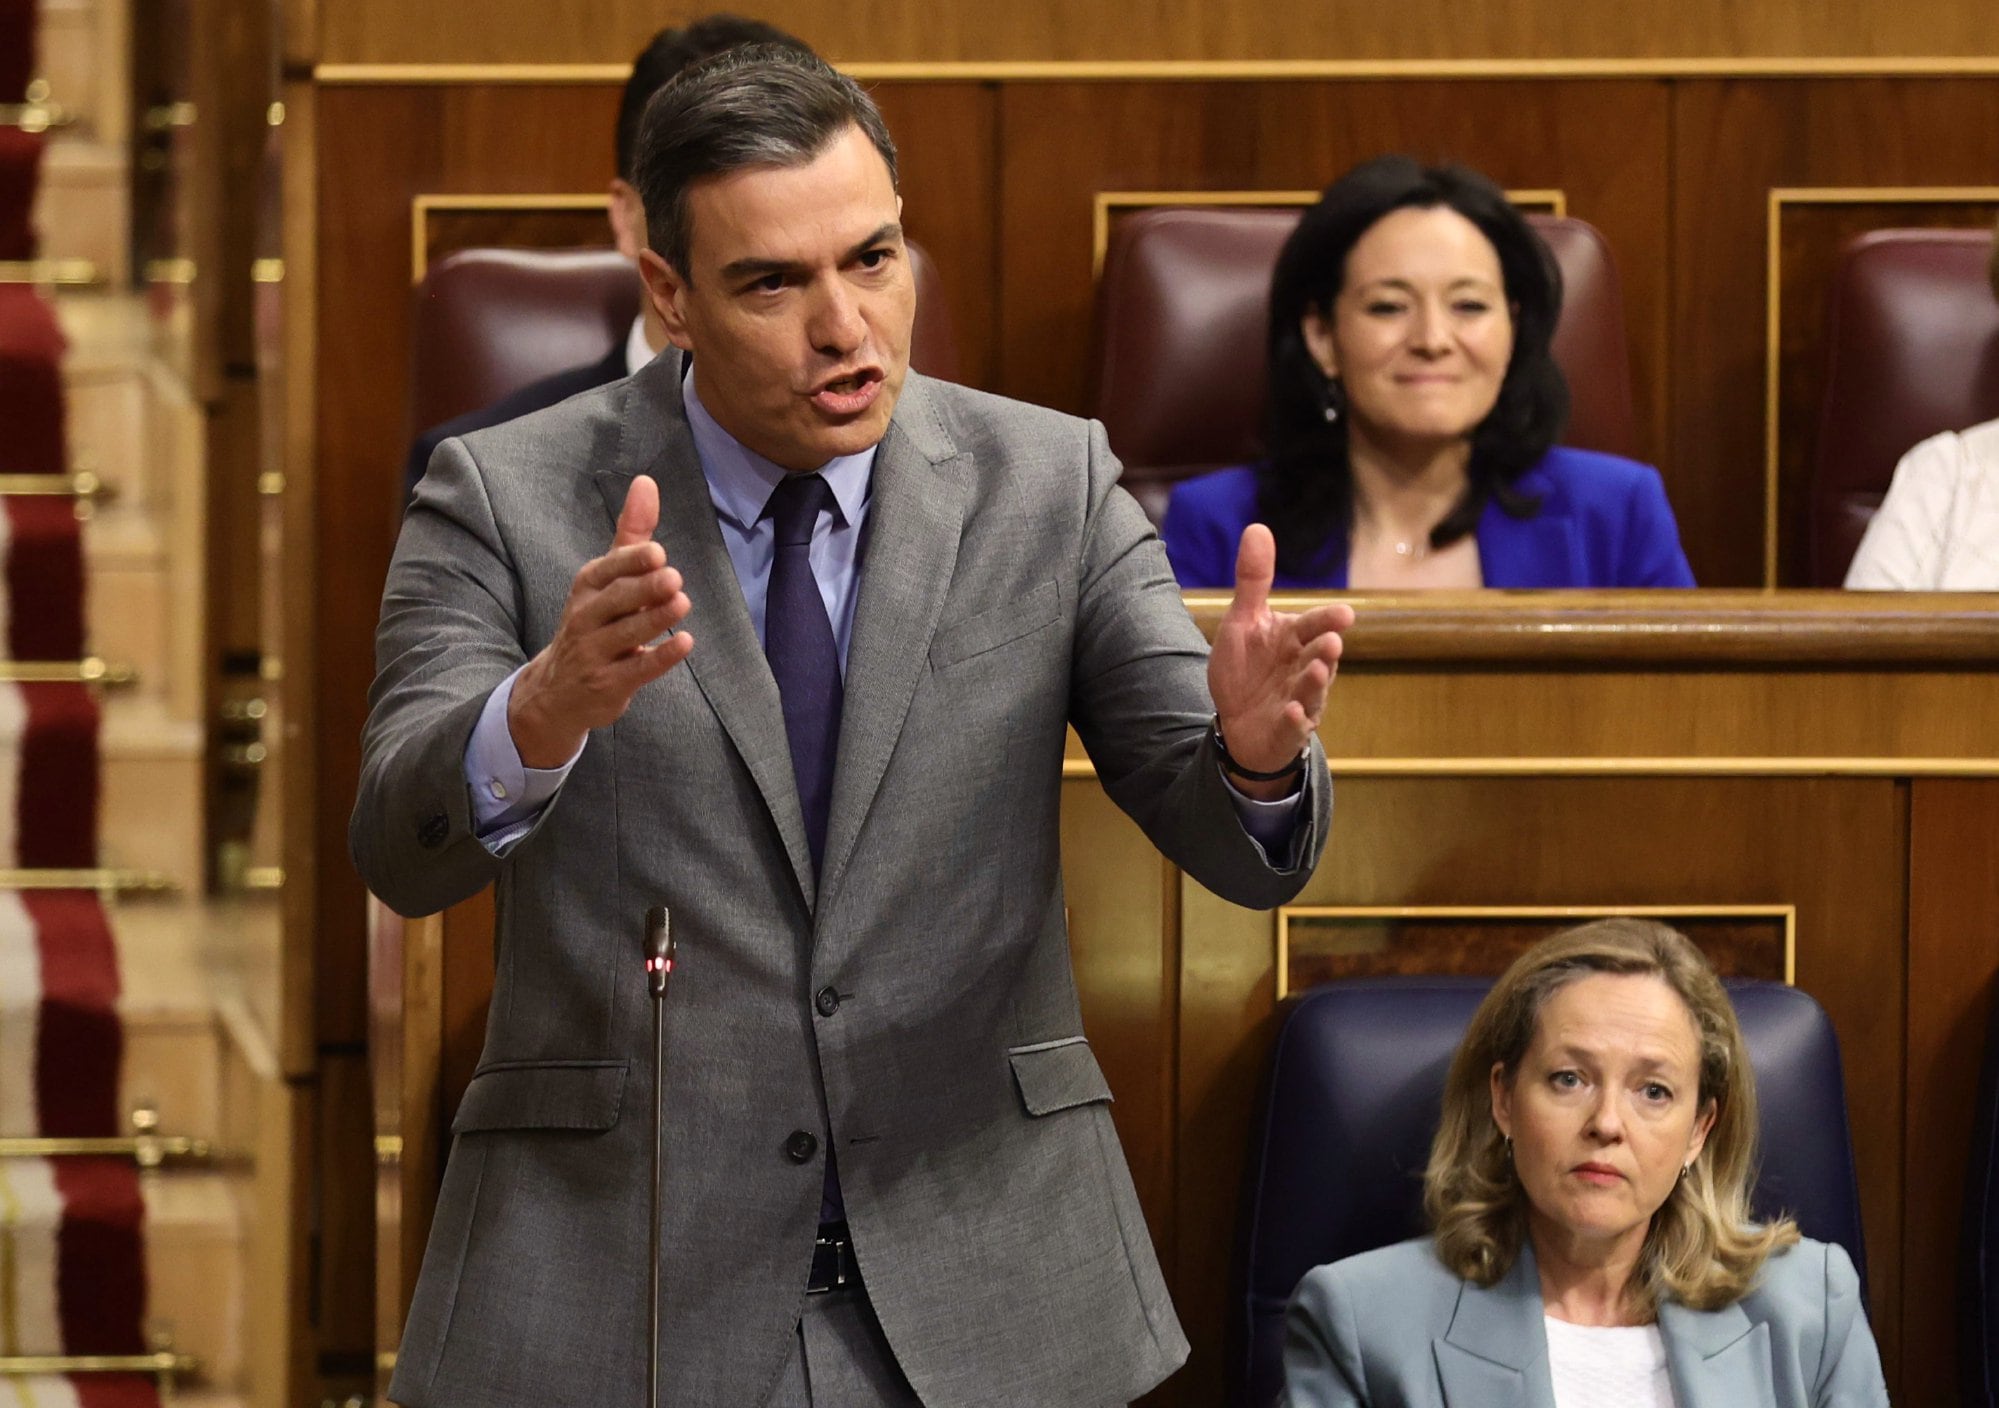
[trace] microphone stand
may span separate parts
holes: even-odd
[[[668,912],[664,906],[652,906],[646,911],[644,944],[653,1018],[653,1090],[649,1240],[649,1343],[646,1408],[659,1408],[662,1292],[662,1250],[664,1095],[666,1030],[665,1019],[667,990],[674,963],[675,946],[670,932]]]

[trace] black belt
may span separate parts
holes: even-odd
[[[860,1282],[860,1269],[845,1222],[821,1224],[817,1235],[807,1289],[808,1294],[818,1294],[858,1286]]]

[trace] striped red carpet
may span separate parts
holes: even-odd
[[[0,1136],[97,1136],[123,1133],[118,1091],[123,1046],[117,956],[106,912],[93,890],[0,889]],[[144,1198],[137,1169],[129,1159],[0,1157],[0,1356],[121,1355],[145,1352]],[[0,869],[64,869],[96,866],[99,705],[81,684],[0,684]],[[80,527],[66,497],[8,496],[0,501],[0,654],[13,661],[75,661],[84,654],[84,578]],[[0,285],[0,474],[62,474],[67,469],[60,359],[64,346],[52,309],[29,287]],[[152,1380],[134,1374],[9,1377],[0,1381],[0,1402],[15,1408],[158,1408]],[[0,209],[0,228],[25,215]],[[16,195],[0,180],[0,198]]]

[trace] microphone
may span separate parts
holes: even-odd
[[[675,947],[666,906],[656,905],[646,910],[643,942],[649,994],[652,1001],[654,1036],[649,1259],[649,1343],[646,1408],[659,1408],[662,1294],[662,1232],[664,1153],[664,1087],[666,1038],[665,1001],[674,965]]]

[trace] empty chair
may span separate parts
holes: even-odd
[[[1300,1278],[1315,1266],[1422,1234],[1422,1182],[1447,1069],[1469,1019],[1491,984],[1475,977],[1396,977],[1337,982],[1310,991],[1291,1009],[1275,1044],[1265,1101],[1246,1167],[1239,1278],[1230,1298],[1228,1377],[1231,1403],[1262,1408],[1282,1385],[1281,1348],[1285,1307]],[[1759,1217],[1788,1211],[1805,1235],[1843,1246],[1865,1280],[1858,1197],[1836,1037],[1821,1007],[1803,992],[1776,983],[1737,980],[1726,984],[1750,1052],[1761,1118],[1761,1171],[1754,1200]]]
[[[1123,218],[1112,229],[1098,288],[1094,408],[1126,470],[1123,481],[1158,522],[1173,484],[1202,472],[1257,459],[1261,443],[1268,291],[1277,253],[1297,223],[1299,211],[1283,208],[1160,207]],[[1637,448],[1627,343],[1619,282],[1609,247],[1598,230],[1576,218],[1529,214],[1528,221],[1549,245],[1563,276],[1566,295],[1552,350],[1570,385],[1572,406],[1564,444],[1629,456]]]
[[[1999,418],[1999,304],[1992,291],[1993,234],[1988,230],[1905,230],[1874,231],[1852,240],[1842,254],[1830,297],[1826,387],[1813,468],[1809,517],[1811,586],[1840,587],[1868,522],[1880,505],[1902,456],[1928,437]]]

